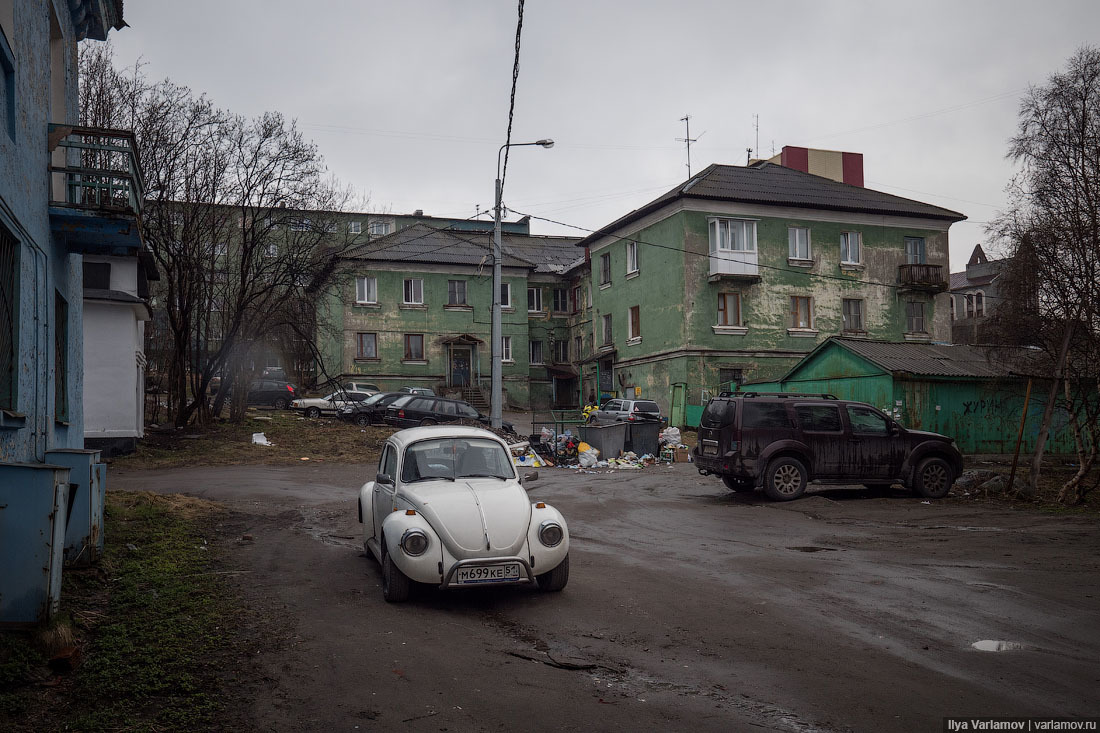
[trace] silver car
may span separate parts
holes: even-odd
[[[588,418],[588,424],[604,424],[624,422],[661,421],[661,415],[659,405],[651,400],[611,399],[598,409],[591,412]]]

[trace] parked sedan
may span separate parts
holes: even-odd
[[[477,421],[485,425],[490,423],[489,417],[480,413],[466,401],[432,396],[408,394],[392,402],[387,409],[384,420],[387,424],[400,428],[431,425],[466,420]],[[509,432],[515,432],[513,424],[509,422],[502,422],[502,428]]]
[[[620,422],[657,421],[662,420],[659,405],[651,400],[610,399],[602,406],[589,414],[587,422],[591,424],[606,424]]]
[[[446,589],[535,582],[544,591],[561,591],[567,583],[569,574],[567,523],[557,510],[541,501],[532,504],[522,484],[537,479],[537,472],[519,478],[504,441],[486,430],[456,426],[437,426],[399,431],[386,441],[376,476],[359,489],[358,518],[364,529],[364,548],[381,564],[383,597],[388,602],[406,601],[413,585],[420,582]]]
[[[363,401],[346,405],[338,412],[338,417],[342,420],[352,422],[362,427],[377,424],[383,424],[387,407],[396,400],[402,397],[409,397],[406,393],[394,392],[373,394]]]
[[[334,416],[346,406],[362,402],[371,397],[371,393],[340,390],[319,398],[311,398],[297,399],[291,402],[290,408],[297,411],[310,418],[316,418],[323,415]]]

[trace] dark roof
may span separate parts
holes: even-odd
[[[468,265],[491,264],[492,248],[492,233],[461,232],[420,224],[416,224],[352,249],[343,256],[347,259],[433,264]],[[502,255],[502,266],[526,268],[535,268],[537,263],[505,251]],[[525,238],[520,235],[509,235],[509,238]]]
[[[987,285],[993,282],[996,278],[998,274],[988,274],[973,278],[968,278],[966,272],[950,273],[949,290],[956,290]]]
[[[903,373],[921,376],[994,377],[1041,375],[1043,371],[1041,364],[1046,357],[1040,352],[1022,347],[1007,347],[890,342],[838,337],[832,337],[822,344],[819,349],[831,343],[835,343],[864,358],[890,373]]]
[[[521,235],[502,233],[502,248],[505,254],[513,254],[536,265],[535,272],[546,272],[563,273],[583,260],[583,254],[579,254],[576,245],[580,238],[576,237],[566,237]]]
[[[742,202],[770,206],[783,206],[882,215],[905,216],[936,219],[954,222],[964,220],[966,216],[955,211],[858,186],[843,183],[768,162],[759,162],[746,167],[714,164],[672,190],[587,237],[579,243],[587,245],[602,235],[629,223],[677,199],[686,198]]]

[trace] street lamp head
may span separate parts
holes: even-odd
[[[552,148],[554,145],[554,141],[551,139],[543,139],[538,141],[534,144],[541,146],[545,148]]]

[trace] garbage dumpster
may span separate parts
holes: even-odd
[[[628,423],[614,423],[607,425],[590,425],[580,426],[581,439],[600,451],[600,459],[618,458],[624,450],[628,429]]]
[[[629,423],[629,430],[626,448],[640,456],[647,454],[656,456],[659,451],[659,436],[661,428],[661,423],[657,421],[641,421]]]

